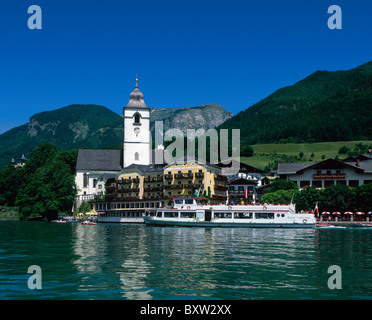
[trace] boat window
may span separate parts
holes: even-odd
[[[178,217],[178,212],[176,211],[172,211],[168,212],[164,212],[164,217],[169,218],[173,218]]]
[[[234,218],[237,219],[252,219],[253,217],[253,213],[251,212],[235,212],[234,214]]]
[[[232,217],[232,213],[230,212],[215,212],[214,215],[215,218],[220,218],[222,219],[226,218],[230,218]]]
[[[183,200],[181,199],[176,199],[174,200],[175,204],[183,204]]]
[[[196,216],[196,212],[194,211],[187,211],[185,212],[181,212],[180,215],[181,218],[195,218]]]
[[[161,211],[157,212],[157,216],[156,214],[157,217],[162,217],[162,212]]]
[[[185,204],[193,204],[193,199],[185,199]]]
[[[266,212],[259,212],[255,214],[255,218],[258,219],[274,219],[274,213]]]

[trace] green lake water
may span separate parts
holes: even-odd
[[[62,224],[42,222],[0,221],[0,299],[158,299],[220,299],[224,300],[265,299],[372,299],[372,228],[294,229],[194,228],[148,227],[141,225],[100,224],[91,226],[69,223]],[[340,266],[342,273],[342,288],[330,290],[327,279],[333,275],[326,272],[331,265]],[[31,275],[26,272],[31,264],[41,267],[41,289],[29,289],[27,283]]]

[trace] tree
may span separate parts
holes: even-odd
[[[347,146],[343,146],[339,149],[338,154],[343,155],[349,154],[347,153],[351,151],[350,150]]]
[[[353,207],[354,212],[361,211],[366,213],[370,211],[372,211],[372,184],[367,184],[365,185],[361,185],[352,189],[353,195],[353,203],[354,209]]]
[[[261,199],[262,204],[263,203],[278,204],[287,204],[291,203],[292,197],[295,198],[298,193],[298,190],[291,189],[289,190],[278,190],[274,192],[269,193],[265,193]]]
[[[273,181],[268,188],[266,193],[270,193],[275,192],[279,190],[298,190],[298,185],[290,180],[277,179]]]
[[[240,156],[251,157],[254,155],[254,151],[253,148],[249,145],[241,145],[240,150]]]
[[[9,163],[4,166],[0,171],[0,204],[10,206],[14,206],[17,194],[19,189],[21,188],[23,172],[24,172],[22,167],[15,167]]]
[[[48,145],[44,144],[33,152],[27,163],[27,178],[24,183],[24,187],[19,190],[16,201],[16,205],[20,207],[19,211],[21,219],[26,219],[35,218],[40,216],[44,219],[48,220],[52,220],[57,218],[59,214],[67,214],[71,212],[72,204],[76,194],[76,189],[71,161],[75,157],[64,152],[58,153],[53,147],[53,145]],[[47,154],[43,153],[47,150]]]
[[[319,200],[320,198],[320,190],[316,189],[313,185],[303,189],[297,195],[295,199],[296,207],[297,210],[312,210],[314,209],[316,204]]]
[[[353,193],[350,187],[342,185],[333,185],[322,190],[320,197],[319,207],[321,211],[327,211],[332,212],[336,211],[341,212],[349,211],[353,210]]]

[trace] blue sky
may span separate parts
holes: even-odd
[[[235,114],[259,101],[281,87],[291,85],[318,70],[347,70],[372,60],[372,2],[368,0],[257,1],[243,0],[172,0],[141,1],[111,0],[47,0],[2,0],[0,4],[0,133],[27,122],[33,114],[73,104],[101,104],[120,114],[135,84],[135,76],[138,72],[140,89],[144,95],[146,104],[151,108],[195,106],[210,103],[217,103]],[[42,30],[31,30],[27,28],[28,6],[36,4],[42,8]],[[330,30],[327,26],[328,15],[327,10],[330,5],[339,5],[342,10],[342,30]]]

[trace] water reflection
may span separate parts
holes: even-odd
[[[146,300],[151,299],[273,299],[322,298],[326,294],[333,294],[338,298],[348,296],[347,291],[332,293],[327,287],[327,268],[334,263],[344,268],[351,267],[359,270],[368,284],[360,280],[350,282],[350,271],[342,269],[345,279],[344,283],[355,289],[356,296],[361,296],[371,289],[371,277],[366,275],[372,255],[371,247],[365,242],[371,241],[372,232],[367,232],[361,237],[361,231],[344,230],[288,229],[161,228],[139,225],[109,225],[78,226],[74,230],[73,245],[75,257],[73,261],[79,275],[79,291],[89,294],[89,298],[130,299]]]

